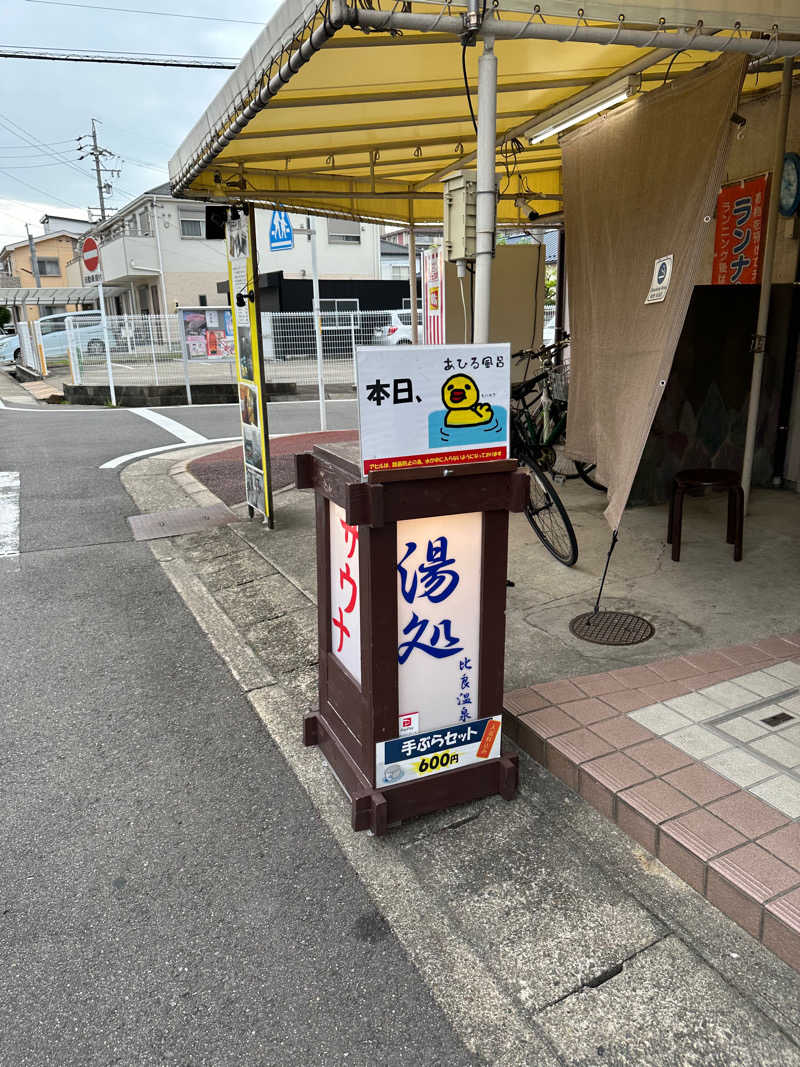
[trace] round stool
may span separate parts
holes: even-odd
[[[682,470],[676,474],[673,480],[670,500],[667,539],[667,543],[672,545],[672,561],[680,561],[680,555],[684,494],[693,490],[728,491],[728,507],[726,541],[734,546],[734,561],[741,561],[742,555],[744,504],[744,496],[739,476],[734,470],[716,469]]]

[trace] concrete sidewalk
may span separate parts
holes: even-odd
[[[222,529],[150,543],[171,581],[227,663],[316,809],[467,1048],[483,1063],[517,1067],[524,1064],[800,1064],[800,978],[523,752],[520,795],[509,805],[497,797],[405,824],[380,840],[350,831],[348,807],[319,752],[301,747],[301,720],[316,696],[316,624],[312,495],[289,489],[276,495],[277,529],[244,520]],[[578,567],[568,572],[546,556],[522,518],[512,523],[507,662],[508,689],[553,677],[598,671],[737,640],[756,617],[768,633],[791,629],[781,621],[791,608],[754,591],[729,592],[724,583],[733,573],[722,518],[691,500],[684,523],[684,563],[666,568],[660,519],[646,511],[630,513],[612,573],[608,604],[633,606],[656,618],[656,638],[636,649],[575,648],[563,622],[589,604],[607,546],[599,496],[571,484],[567,491],[584,553]],[[169,472],[206,449],[155,456],[125,469],[123,482],[142,512],[196,503]],[[761,533],[747,534],[742,572],[777,582],[795,548],[767,501],[754,504],[764,516]],[[357,1034],[349,1062],[359,1063]],[[785,549],[783,564],[775,559],[776,544]]]

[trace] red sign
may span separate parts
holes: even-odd
[[[508,453],[505,444],[498,446],[492,446],[459,451],[452,453],[436,452],[393,457],[389,459],[374,459],[363,461],[364,473],[413,467],[423,467],[494,461],[507,459]]]
[[[93,273],[98,269],[99,263],[99,251],[97,243],[93,237],[86,237],[83,243],[82,256],[84,266],[88,272]]]
[[[738,181],[722,187],[718,197],[712,280],[713,285],[746,285],[759,283],[763,256],[764,224],[768,199],[770,175],[766,174],[746,181]]]

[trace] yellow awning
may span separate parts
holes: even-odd
[[[170,162],[171,185],[179,195],[227,201],[245,200],[311,214],[332,214],[387,221],[439,222],[442,217],[442,175],[448,171],[475,168],[476,139],[462,73],[462,43],[452,30],[465,9],[406,0],[383,12],[371,6],[350,8],[340,0],[303,5],[299,0],[286,0]],[[532,147],[521,134],[533,121],[610,78],[639,68],[644,92],[717,57],[696,47],[675,53],[680,43],[712,40],[712,47],[746,48],[765,54],[762,69],[746,78],[745,93],[762,92],[781,80],[772,57],[800,49],[782,39],[754,40],[741,29],[676,31],[671,52],[663,47],[670,28],[627,21],[613,25],[534,14],[526,0],[504,0],[487,25],[498,34],[497,165],[501,194],[497,221],[525,223],[530,207],[543,214],[560,210],[560,153],[556,136]],[[381,32],[379,26],[391,12],[403,18],[439,16],[442,31],[424,32],[406,27]],[[595,30],[613,43],[537,39],[520,36],[525,28],[534,25],[553,33],[583,35]],[[476,113],[478,43],[464,51],[467,79]],[[342,22],[342,15],[372,19],[370,32]],[[707,0],[713,10],[733,10],[732,0]],[[654,42],[657,47],[618,43],[627,37]],[[761,20],[765,25],[775,12],[766,12]],[[625,5],[634,17],[637,5]]]

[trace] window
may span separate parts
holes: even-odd
[[[391,264],[391,274],[393,280],[407,280],[409,277],[409,269],[407,264]]]
[[[203,238],[203,224],[204,216],[196,214],[191,214],[187,212],[180,212],[179,215],[181,238]]]
[[[327,218],[328,244],[360,244],[361,238],[361,224],[357,221],[332,218]]]
[[[59,276],[61,273],[59,261],[57,258],[37,258],[37,263],[40,276]]]
[[[198,299],[198,303],[200,307],[207,307],[207,296],[204,294],[199,294]]]
[[[351,326],[351,320],[356,321],[353,317],[358,315],[360,305],[358,299],[345,298],[335,299],[320,299],[321,322],[323,330]]]
[[[138,214],[139,234],[142,236],[150,236],[151,234],[150,214],[148,210],[144,210]]]
[[[66,326],[64,320],[51,320],[43,319],[40,323],[40,329],[43,336],[55,333],[60,333],[66,331]]]

